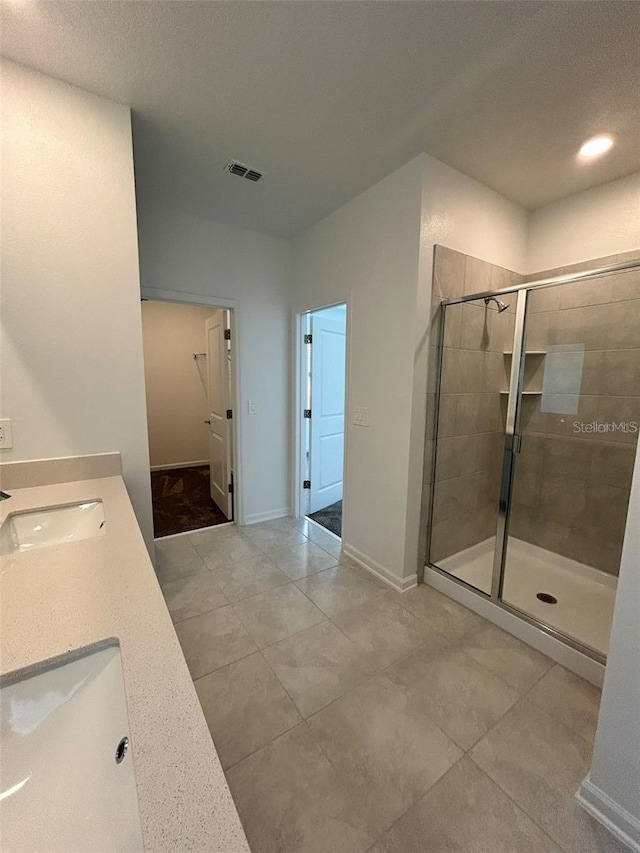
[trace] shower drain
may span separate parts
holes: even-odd
[[[550,604],[557,604],[557,598],[549,593],[540,592],[535,596],[540,600],[545,603]]]

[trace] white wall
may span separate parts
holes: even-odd
[[[141,335],[136,220],[130,117],[129,109],[9,62],[3,62],[2,239],[2,416],[13,419],[14,449],[1,452],[3,462],[120,450],[125,480],[147,543],[151,543],[151,511]]]
[[[169,294],[205,295],[228,307],[226,300],[235,300],[236,362],[239,372],[240,396],[236,407],[240,429],[240,471],[241,521],[249,523],[289,512],[290,508],[289,327],[290,245],[288,241],[225,225],[167,207],[148,195],[143,187],[139,189],[138,206],[141,281],[143,290],[152,289],[157,297]],[[248,400],[257,401],[257,415],[247,415]]]
[[[186,465],[209,460],[209,433],[204,421],[208,418],[206,358],[193,359],[194,353],[204,353],[206,349],[205,321],[213,314],[214,308],[151,301],[144,301],[142,305],[142,325],[150,462],[151,467]]]
[[[423,154],[308,230],[295,243],[295,309],[299,311],[349,298],[349,410],[356,406],[369,407],[370,428],[348,426],[344,543],[373,566],[402,586],[414,578],[417,570],[425,424],[428,335],[431,299],[431,272],[433,245],[439,243],[519,271],[525,261],[527,213],[479,183]]]
[[[413,364],[412,343],[406,330],[412,326],[417,282],[421,193],[420,162],[417,158],[303,233],[294,243],[295,263],[293,305],[298,312],[341,301],[348,301],[347,359],[349,378],[347,406],[345,490],[343,528],[344,543],[386,574],[401,579],[404,553]],[[364,428],[350,424],[353,407],[368,407],[370,427]]]
[[[559,201],[534,211],[530,218],[526,271],[533,272],[550,269],[595,258],[600,258],[640,249],[640,172]]]
[[[640,850],[640,737],[638,727],[640,719],[640,581],[640,444],[638,444],[628,514],[628,521],[623,550],[604,685],[594,749],[593,762],[588,780],[581,792],[586,801],[635,842],[635,849]]]

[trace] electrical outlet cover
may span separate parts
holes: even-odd
[[[10,449],[13,447],[12,426],[11,419],[0,419],[0,449]]]

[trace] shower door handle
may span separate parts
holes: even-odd
[[[512,453],[513,455],[517,455],[521,453],[522,443],[522,436],[518,434],[507,435],[506,449]]]

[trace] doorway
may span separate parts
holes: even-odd
[[[149,440],[154,532],[155,538],[177,535],[232,522],[234,518],[234,453],[236,444],[233,426],[234,402],[233,312],[230,308],[142,299],[142,320],[147,416]]]
[[[301,375],[302,379],[300,420],[302,437],[301,500],[302,513],[337,537],[342,538],[344,462],[347,305],[343,303],[304,313],[301,317]]]

